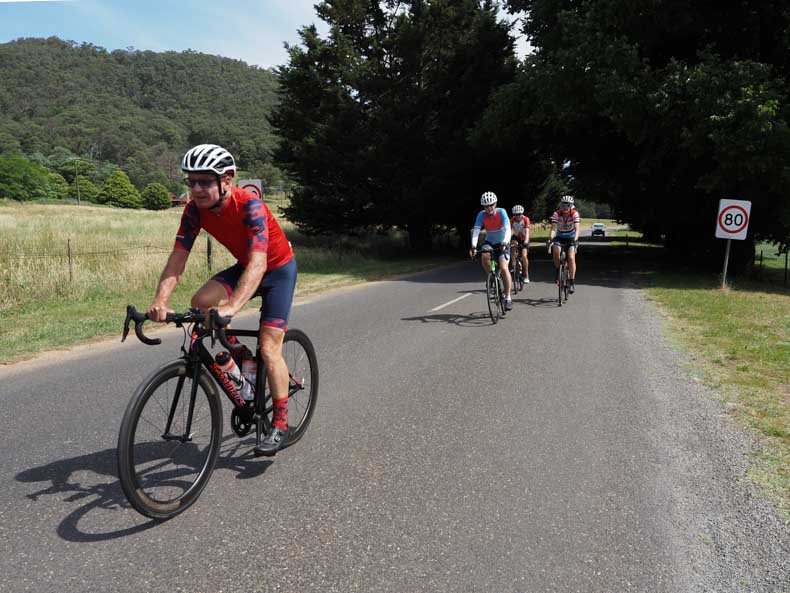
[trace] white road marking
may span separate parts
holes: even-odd
[[[473,293],[467,293],[465,294],[460,296],[448,302],[438,306],[428,311],[430,312],[434,312],[444,308],[461,300],[469,296]]]

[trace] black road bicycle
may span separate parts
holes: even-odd
[[[267,390],[265,366],[258,345],[258,331],[226,328],[231,317],[219,317],[214,309],[207,316],[195,308],[183,313],[169,313],[166,321],[184,329],[182,356],[166,364],[147,377],[137,388],[124,413],[118,440],[117,457],[120,482],[130,504],[143,515],[158,520],[169,519],[182,512],[195,502],[211,477],[219,452],[222,435],[222,405],[219,393],[223,391],[233,405],[230,423],[233,432],[240,437],[248,435],[254,427],[257,445],[271,430],[273,408],[271,393]],[[314,347],[305,332],[289,328],[284,335],[283,353],[289,372],[288,428],[283,448],[296,443],[304,434],[315,410],[318,391],[318,368]],[[209,338],[213,347],[216,339],[231,353],[238,354],[248,342],[256,358],[256,376],[253,401],[247,401],[225,375],[204,343]],[[145,344],[158,345],[162,340],[148,338],[143,332],[143,324],[149,318],[129,304],[121,341],[127,338],[132,320],[137,337]],[[237,343],[229,343],[229,336],[236,336]]]
[[[557,276],[558,296],[558,306],[562,307],[563,301],[567,302],[569,295],[569,272],[567,254],[570,243],[561,243],[560,246],[561,250],[560,255],[560,265]],[[549,244],[549,253],[551,254],[553,244]]]

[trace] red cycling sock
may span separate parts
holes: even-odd
[[[272,425],[281,430],[287,430],[287,417],[288,397],[285,398],[273,400],[273,416]]]

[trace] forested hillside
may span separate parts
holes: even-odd
[[[274,72],[231,59],[191,52],[109,51],[87,43],[79,44],[52,37],[47,39],[23,39],[0,45],[0,152],[18,152],[52,170],[60,169],[67,181],[71,182],[63,162],[77,156],[86,160],[79,163],[88,176],[120,166],[139,190],[154,181],[170,187],[179,179],[178,162],[186,147],[203,142],[218,142],[233,151],[244,171],[278,183],[278,171],[271,166],[271,157],[276,141],[266,118],[277,101],[277,77]],[[105,181],[98,174],[97,183]]]

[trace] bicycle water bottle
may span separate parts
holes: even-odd
[[[242,363],[241,370],[242,374],[249,383],[253,391],[253,393],[256,386],[257,374],[257,363],[255,357],[251,351],[245,346],[242,357]]]
[[[245,400],[250,401],[254,399],[252,385],[247,381],[236,363],[227,351],[222,351],[217,354],[215,359],[220,368],[232,383],[237,390]]]

